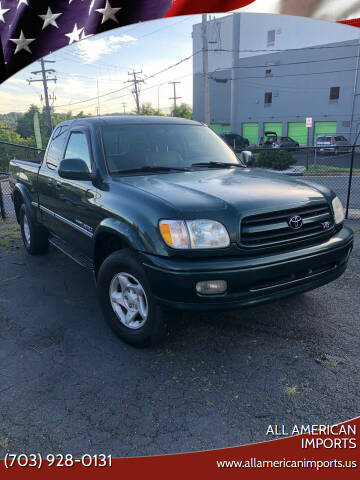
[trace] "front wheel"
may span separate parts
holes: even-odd
[[[131,249],[125,249],[112,254],[104,261],[99,270],[97,284],[99,298],[103,313],[107,321],[116,334],[126,342],[137,347],[145,347],[153,345],[159,342],[166,336],[168,329],[168,323],[171,313],[166,311],[157,304],[153,296],[146,276],[140,263],[132,254]]]

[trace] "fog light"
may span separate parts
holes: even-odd
[[[210,281],[206,281],[198,282],[196,285],[196,292],[202,295],[212,295],[225,293],[227,289],[227,282],[223,280],[212,280]]]

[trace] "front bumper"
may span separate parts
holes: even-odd
[[[231,309],[258,304],[290,295],[307,291],[328,283],[339,277],[346,270],[347,262],[353,246],[353,233],[349,228],[344,227],[326,242],[291,251],[266,254],[259,256],[245,256],[212,258],[172,259],[143,254],[142,262],[154,294],[160,304],[168,307],[186,310],[204,310]],[[196,291],[196,282],[208,280],[227,280],[228,288],[227,293],[220,295],[199,295]]]

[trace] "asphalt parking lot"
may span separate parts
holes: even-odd
[[[327,167],[350,168],[351,162],[351,153],[340,153],[336,155],[329,153],[324,153],[326,154],[318,153],[315,158],[314,152],[310,148],[309,150],[305,149],[301,150],[295,150],[290,152],[297,161],[297,165],[315,165]],[[359,151],[355,151],[354,162],[353,168],[357,169],[360,168],[360,155]]]
[[[91,274],[52,249],[45,256],[29,257],[21,245],[18,230],[12,223],[0,224],[0,458],[8,452],[59,452],[77,455],[85,453],[105,453],[117,456],[139,456],[220,448],[265,440],[268,424],[330,424],[359,416],[360,354],[359,312],[360,270],[360,222],[349,222],[356,232],[355,248],[347,271],[342,278],[313,292],[254,308],[224,313],[186,314],[174,327],[166,342],[152,349],[137,350],[121,342],[105,324],[98,306]]]

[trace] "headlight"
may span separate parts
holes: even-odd
[[[345,217],[344,214],[344,210],[341,202],[339,198],[337,197],[335,197],[332,202],[332,205],[334,214],[334,218],[335,224],[339,224],[343,222]]]
[[[207,220],[192,220],[188,221],[172,220],[162,220],[159,225],[162,237],[168,246],[178,249],[195,249],[218,248],[228,247],[230,244],[230,239],[227,231],[223,225],[217,221]]]

